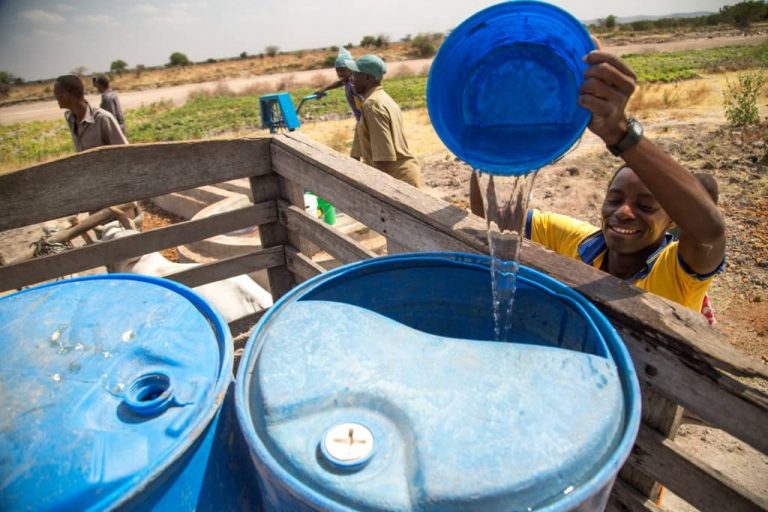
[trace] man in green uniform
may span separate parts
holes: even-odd
[[[355,93],[363,96],[362,115],[357,125],[357,137],[351,153],[352,157],[357,159],[415,187],[421,187],[421,171],[418,163],[409,150],[404,134],[402,114],[400,108],[381,86],[381,81],[386,70],[386,65],[377,55],[365,55],[354,61],[349,59],[345,64],[352,72],[352,83]]]

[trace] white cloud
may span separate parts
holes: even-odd
[[[65,22],[65,18],[58,14],[49,12],[39,9],[29,10],[20,12],[18,16],[28,21],[35,23],[41,22],[42,23],[48,23],[57,24]]]
[[[55,31],[40,29],[36,29],[31,33],[38,38],[60,39],[63,35]]]
[[[110,16],[106,15],[87,15],[82,18],[84,22],[91,24],[105,24],[110,22],[114,19]]]
[[[135,5],[134,10],[139,13],[153,15],[159,12],[158,8],[152,5],[148,4]]]

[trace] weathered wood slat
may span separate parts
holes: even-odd
[[[143,199],[213,183],[271,172],[269,157],[269,138],[263,138],[114,146],[107,146],[0,176],[0,231],[44,221],[80,212],[97,210],[107,206]]]
[[[266,175],[249,178],[253,202],[256,203],[268,200],[279,200],[282,196],[280,182],[280,177],[274,173]],[[267,270],[271,295],[275,301],[290,290],[297,281],[285,265],[273,268]],[[261,244],[264,248],[287,245],[289,242],[287,229],[276,220],[258,224]]]
[[[242,349],[247,341],[246,336],[248,336],[255,325],[268,310],[269,309],[248,315],[232,321],[227,324],[229,328],[235,344],[235,350]]]
[[[768,373],[759,362],[752,360],[735,350],[721,334],[707,326],[696,313],[650,294],[588,266],[560,256],[531,243],[526,243],[521,258],[523,264],[544,271],[583,294],[597,305],[615,325],[622,325],[622,333],[635,358],[641,378],[658,390],[699,414],[714,409],[727,405],[727,410],[747,412],[748,421],[742,416],[719,415],[712,423],[766,452],[766,436],[756,435],[760,425],[768,424],[768,397],[756,389],[743,385],[723,372],[766,379]],[[417,250],[453,250],[488,253],[484,221],[340,154],[331,152],[317,143],[298,134],[275,137],[271,151],[273,166],[278,173],[315,191],[372,228]],[[650,372],[643,371],[647,357],[639,358],[640,353],[653,357],[654,369]],[[695,387],[704,381],[709,392],[704,397]]]
[[[290,231],[295,231],[302,237],[311,241],[343,263],[348,263],[375,257],[375,253],[367,249],[348,236],[305,213],[303,209],[285,202],[278,202],[278,208],[280,219]]]
[[[167,278],[181,283],[190,287],[194,287],[240,275],[285,265],[284,247],[276,246],[267,248],[205,264],[180,272],[164,276]]]
[[[631,354],[638,376],[643,386],[659,392],[693,412],[713,425],[726,431],[764,453],[768,453],[768,416],[765,403],[765,394],[747,386],[724,374],[719,374],[720,378],[711,379],[711,374],[703,374],[693,370],[686,365],[684,360],[675,356],[663,346],[650,346],[638,332],[617,323],[615,325]]]
[[[739,486],[727,476],[708,465],[693,455],[686,452],[672,441],[645,426],[641,426],[637,440],[628,462],[657,479],[677,495],[692,505],[703,511],[753,511],[768,510],[768,501]]]
[[[0,266],[0,292],[97,267],[114,261],[131,258],[169,247],[173,247],[217,235],[256,225],[260,223],[277,222],[277,209],[274,201],[267,201],[255,205],[193,221],[188,221],[142,233],[137,235],[91,245],[66,252],[6,266]]]
[[[273,168],[281,175],[312,190],[378,233],[401,242],[414,250],[423,251],[447,250],[464,251],[472,250],[466,242],[449,230],[444,230],[442,224],[431,217],[447,207],[453,221],[458,222],[469,215],[460,210],[427,195],[372,168],[341,155],[337,157],[315,146],[312,141],[306,148],[303,142],[277,136],[271,150]]]
[[[662,512],[662,509],[657,506],[654,502],[648,499],[630,486],[621,480],[617,480],[614,485],[606,508],[606,512]]]
[[[300,252],[289,246],[286,246],[286,260],[288,268],[296,275],[301,282],[325,272],[325,269]]]

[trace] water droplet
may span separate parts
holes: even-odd
[[[82,351],[84,349],[84,345],[83,344],[78,342],[74,347],[76,351]]]
[[[70,346],[61,345],[59,351],[58,349],[58,354],[62,354],[62,355],[66,354],[70,352],[71,348]]]
[[[61,332],[58,330],[51,334],[51,341],[55,343],[59,338],[61,336]]]
[[[571,485],[566,488],[563,493],[566,495],[570,493],[574,490],[574,486]]]
[[[123,333],[121,338],[123,342],[127,342],[131,340],[135,337],[135,333],[133,331],[129,330]]]
[[[61,380],[61,375],[58,373],[56,373],[52,375],[51,378],[54,382],[60,382]]]
[[[105,351],[104,353],[103,351],[103,356],[106,360],[107,359],[111,357],[111,353],[109,351]]]

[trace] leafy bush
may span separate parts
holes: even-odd
[[[4,97],[8,95],[10,91],[11,86],[14,85],[23,83],[22,79],[14,76],[12,73],[5,71],[0,70],[0,97]]]
[[[731,125],[738,126],[754,125],[759,123],[759,115],[757,102],[766,80],[765,73],[762,69],[757,71],[745,73],[738,76],[737,82],[732,82],[728,81],[724,97],[725,116]]]
[[[327,55],[324,61],[324,66],[327,67],[335,67],[336,57],[336,55]]]
[[[244,51],[240,53],[239,57],[242,59],[248,58],[247,57],[248,55],[246,51]]]
[[[419,33],[419,34],[411,40],[411,45],[416,55],[423,58],[433,56],[436,52],[436,48],[428,34]]]
[[[178,52],[173,52],[170,56],[168,66],[185,66],[191,63],[188,57],[184,53]]]

